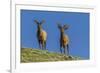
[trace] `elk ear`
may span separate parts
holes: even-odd
[[[63,27],[59,24],[58,23],[58,28],[61,29]]]
[[[38,24],[40,23],[36,20],[33,21],[37,24]]]
[[[69,25],[64,25],[63,27],[66,31],[69,27]]]
[[[41,24],[45,23],[45,20],[43,20],[39,23]]]

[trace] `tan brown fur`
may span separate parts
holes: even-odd
[[[44,21],[39,22],[36,20],[34,20],[37,25],[37,38],[39,45],[39,46],[41,49],[45,49],[46,51],[46,45],[47,35],[46,30],[45,32],[42,28],[42,23],[43,25]]]
[[[46,31],[42,30],[40,34],[40,36],[41,40],[46,41],[47,37],[47,35]]]
[[[64,35],[63,37],[63,41],[62,42],[65,47],[69,42],[69,39],[67,35]]]
[[[66,48],[67,50],[67,54],[69,54],[69,39],[67,35],[65,34],[64,30],[68,29],[68,27],[69,26],[65,25],[63,27],[59,24],[58,23],[58,27],[60,30],[60,50],[62,54],[62,47],[64,50],[64,54],[66,54]]]

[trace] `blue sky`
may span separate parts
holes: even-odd
[[[89,45],[89,13],[71,12],[60,12],[52,11],[54,12],[50,11],[44,11],[28,10],[21,10],[21,47],[35,48],[39,48],[36,36],[37,26],[34,21],[34,19],[36,19],[40,21],[43,20],[45,20],[45,23],[43,25],[43,29],[47,32],[48,36],[47,41],[47,49],[52,52],[60,52],[59,47],[59,36],[60,38],[59,34],[60,34],[59,30],[57,26],[57,23],[61,23],[62,25],[66,24],[70,25],[69,29],[64,32],[69,36],[70,41],[69,44],[69,51],[71,55],[75,56],[79,56],[85,59],[89,59],[89,48],[90,50]]]

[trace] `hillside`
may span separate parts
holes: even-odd
[[[49,52],[46,50],[33,49],[29,48],[21,48],[21,62],[23,63],[36,62],[45,62],[58,61],[62,61],[75,60],[79,60],[80,58],[79,57],[67,56],[66,55],[57,53]]]

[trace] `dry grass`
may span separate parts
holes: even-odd
[[[69,56],[62,54],[49,52],[46,50],[33,49],[29,48],[21,48],[21,62],[24,63],[37,62],[45,62],[58,61],[66,61],[71,60],[69,61],[74,60],[80,60],[80,58],[78,57]]]

